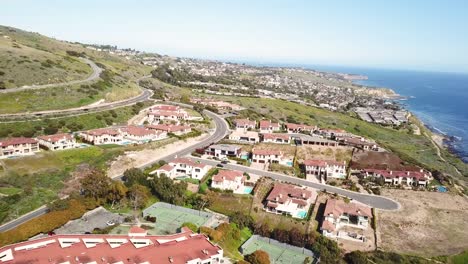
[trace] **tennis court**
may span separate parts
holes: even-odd
[[[174,209],[162,207],[155,207],[147,209],[145,213],[150,216],[156,217],[155,229],[155,233],[161,235],[168,234],[172,234],[178,231],[178,229],[183,223],[188,222],[194,223],[195,225],[200,226],[204,224],[208,219],[207,217],[185,212],[178,211]]]
[[[278,264],[288,264],[303,263],[307,256],[298,252],[282,247],[275,245],[260,240],[256,240],[249,243],[244,249],[242,254],[247,255],[257,250],[263,250],[269,254],[271,263]],[[308,258],[312,259],[311,257]]]

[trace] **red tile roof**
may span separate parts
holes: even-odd
[[[146,234],[147,232],[148,231],[140,227],[136,226],[132,226],[129,230],[128,233],[131,234]]]
[[[329,198],[331,199],[328,199],[326,205],[324,215],[327,216],[332,214],[334,218],[335,218],[345,213],[349,215],[359,216],[363,216],[372,217],[371,208],[367,206],[360,204],[357,203],[353,201],[348,203],[342,200],[333,199]]]
[[[135,136],[139,136],[156,135],[161,133],[153,130],[146,129],[145,127],[131,126],[126,126],[128,127],[123,127],[121,130],[131,135]]]
[[[218,255],[222,249],[212,244],[205,235],[195,234],[185,229],[183,233],[165,236],[156,236],[132,237],[121,235],[56,235],[52,236],[20,243],[0,248],[0,253],[11,251],[14,259],[6,263],[63,263],[67,262],[74,263],[146,263],[163,263],[184,264],[191,260],[197,259],[206,260],[213,256]],[[137,240],[147,239],[151,244],[147,246],[139,246],[138,248],[129,240],[133,239]],[[108,240],[117,239],[128,241],[119,246],[112,244],[113,248]],[[66,247],[62,247],[59,240],[71,240],[76,239],[77,243],[69,243]],[[86,239],[103,242],[85,244]],[[36,244],[35,248],[24,248],[29,246],[34,247]]]
[[[152,106],[152,110],[156,110],[157,112],[157,110],[172,111],[176,111],[180,108],[179,106],[167,105],[157,105],[153,107]]]
[[[366,169],[362,171],[369,173],[369,174],[380,175],[385,178],[389,178],[390,179],[398,177],[402,178],[404,177],[408,177],[415,178],[418,180],[427,178],[427,174],[423,172],[419,171],[396,171],[388,170],[370,169]]]
[[[181,113],[174,111],[157,110],[149,112],[149,115],[160,116],[167,117],[171,116],[182,117],[186,115],[185,113]]]
[[[239,171],[223,170],[219,170],[217,174],[213,176],[213,181],[218,182],[223,182],[224,180],[233,181],[238,177],[243,177],[243,172]]]
[[[69,141],[72,140],[73,140],[73,136],[71,134],[63,133],[61,134],[47,135],[43,136],[39,136],[38,139],[44,140],[44,141],[57,142],[64,139]]]
[[[239,126],[239,125],[242,126],[248,125],[249,126],[254,126],[255,128],[256,122],[255,120],[243,119],[237,119],[233,121],[235,122],[235,124]]]
[[[175,164],[179,163],[188,165],[193,167],[204,168],[208,165],[206,165],[201,163],[195,162],[192,160],[188,158],[176,158],[169,163],[171,164]]]
[[[38,142],[35,139],[22,137],[16,137],[18,138],[13,138],[5,139],[0,141],[0,146],[3,147],[20,144],[33,144]]]
[[[306,130],[310,131],[315,129],[313,128],[315,127],[306,125],[301,124],[287,123],[284,125],[288,128],[287,129],[299,130],[298,129],[302,130]]]
[[[330,221],[326,220],[324,220],[322,224],[322,225],[321,229],[326,230],[330,232],[334,231],[335,230],[335,226]]]
[[[169,164],[166,164],[164,165],[157,170],[162,170],[168,172],[173,170],[175,168]]]
[[[280,127],[279,123],[273,123],[269,120],[261,120],[260,123],[260,128],[278,127]]]
[[[269,195],[268,195],[266,199],[267,201],[278,202],[283,203],[290,199],[295,198],[293,202],[298,199],[306,200],[313,197],[313,192],[310,190],[304,189],[300,187],[294,185],[282,183],[276,183],[273,188]]]

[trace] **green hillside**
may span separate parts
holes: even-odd
[[[80,84],[64,85],[36,90],[30,90],[6,93],[0,94],[0,113],[13,113],[57,109],[63,109],[82,106],[101,101],[112,102],[132,97],[138,95],[142,90],[135,84],[135,79],[148,74],[151,68],[142,65],[126,59],[103,52],[99,52],[87,49],[81,44],[71,43],[57,40],[34,33],[8,27],[0,26],[0,89],[8,89],[25,86],[48,84],[58,84],[71,81],[86,80],[93,72],[90,66],[80,60],[80,56],[88,58],[104,70],[99,79]]]

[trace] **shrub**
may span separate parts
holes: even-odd
[[[181,227],[182,229],[182,227],[186,227],[193,231],[193,232],[197,233],[199,229],[198,226],[193,223],[189,222],[186,222],[182,224]]]

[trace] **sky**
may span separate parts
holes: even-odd
[[[151,52],[176,56],[265,63],[281,63],[319,65],[333,65],[456,72],[468,72],[468,0],[394,0],[390,1],[368,0],[334,0],[322,1],[276,0],[198,1],[180,0],[153,1],[95,0],[56,1],[48,0],[0,0],[0,24],[36,32],[60,39],[86,43],[109,44]]]

